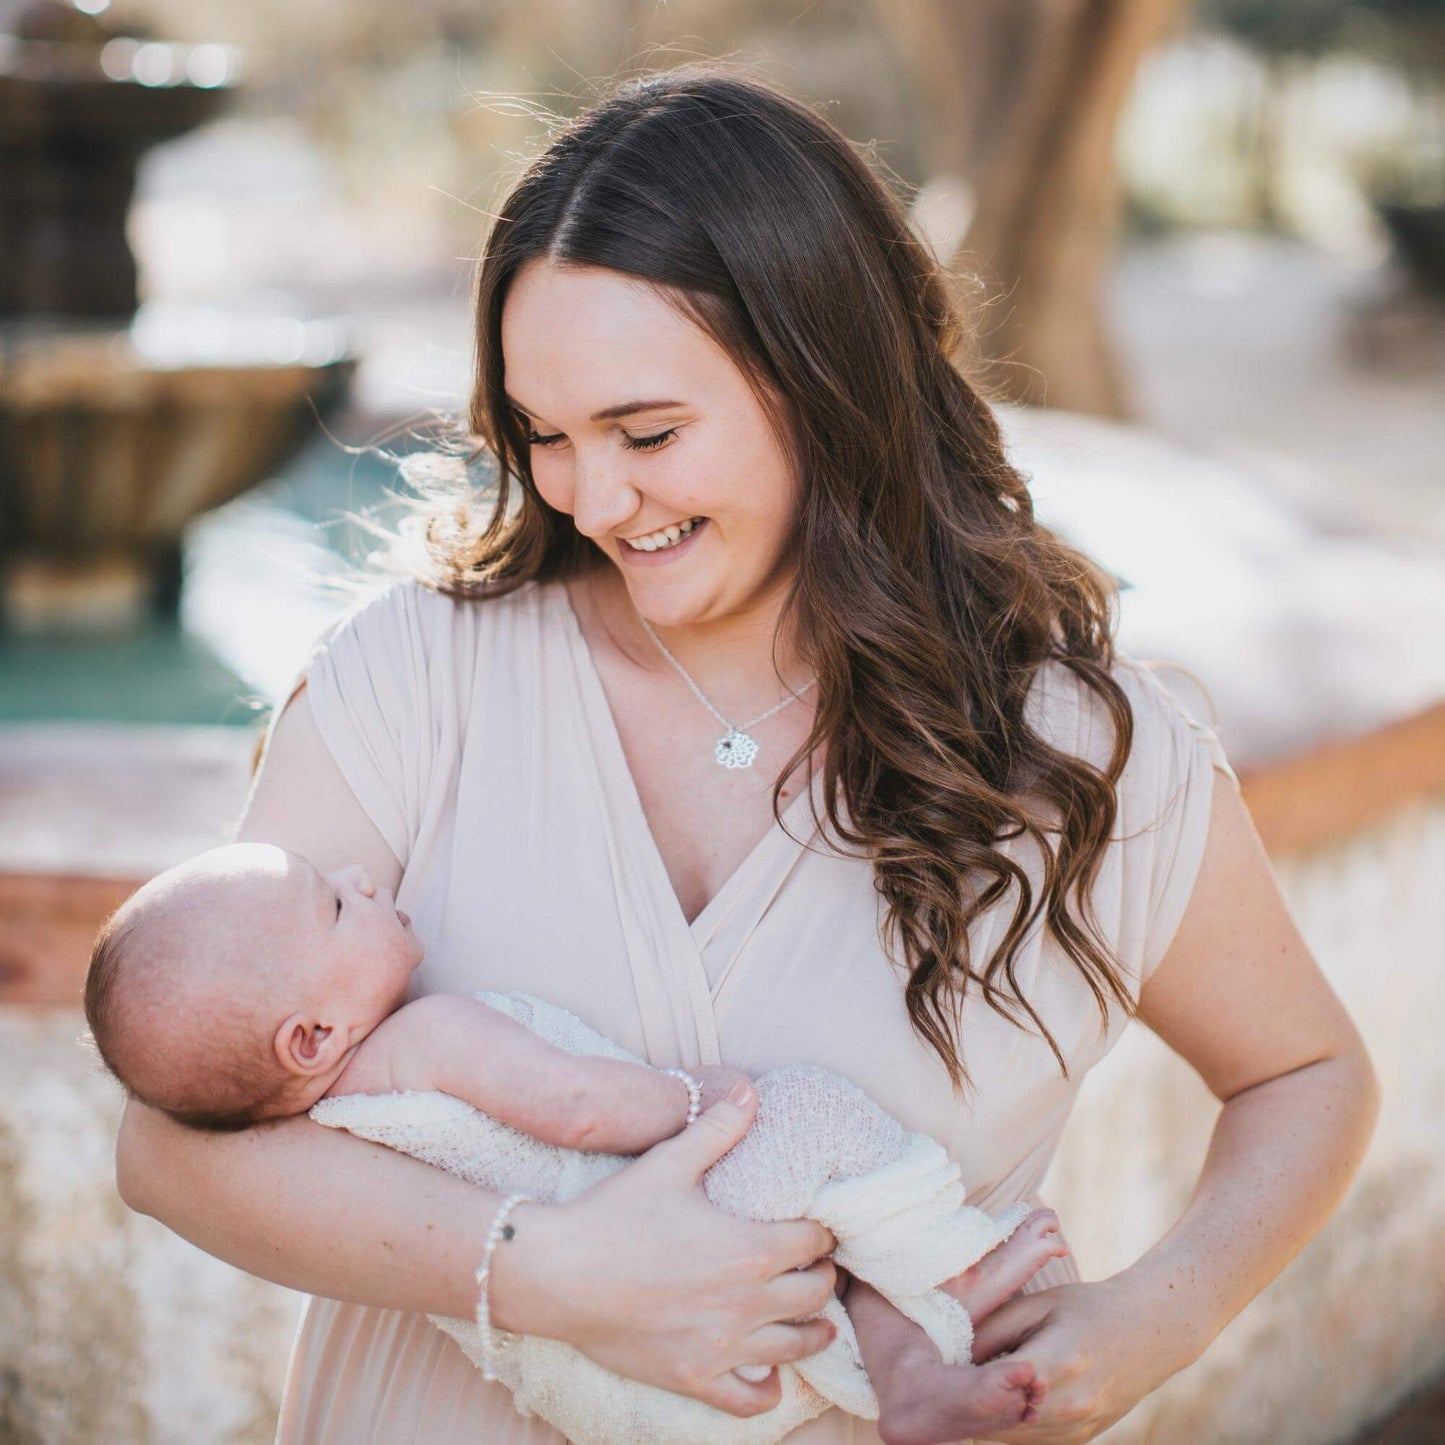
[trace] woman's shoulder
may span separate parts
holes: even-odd
[[[1107,672],[1126,700],[1133,724],[1129,752],[1114,787],[1117,809],[1110,836],[1106,871],[1101,873],[1092,896],[1112,945],[1126,965],[1132,989],[1148,979],[1166,949],[1186,905],[1208,838],[1215,770],[1240,786],[1213,725],[1199,714],[1210,708],[1208,693],[1180,667],[1115,652]],[[1047,741],[1106,772],[1116,741],[1115,717],[1104,697],[1067,664],[1049,663],[1038,680],[1036,714]]]
[[[449,591],[420,577],[407,574],[381,577],[359,587],[356,597],[341,619],[343,625],[360,618],[373,621],[390,616],[415,617],[434,627],[456,626],[483,617],[491,618],[536,608],[546,599],[550,587],[531,580],[502,595],[482,596]]]
[[[478,599],[449,595],[407,577],[381,583],[360,596],[314,647],[304,673],[316,726],[338,767],[398,859],[407,863],[428,820],[449,794],[471,731],[492,700],[515,688],[521,670],[536,653],[531,630],[509,624],[538,614],[539,590],[528,584],[502,597]]]
[[[1175,771],[1197,750],[1213,755],[1216,765],[1231,773],[1214,723],[1207,691],[1183,669],[1172,663],[1140,659],[1116,647],[1107,670],[1127,702],[1132,719],[1132,737],[1126,773]],[[1052,746],[1105,768],[1114,747],[1115,719],[1102,693],[1066,662],[1050,659],[1037,670],[1025,709],[1031,726]]]
[[[411,575],[381,579],[364,588],[317,642],[316,651],[327,651],[347,643],[364,649],[370,655],[396,656],[419,652],[429,658],[443,657],[460,642],[470,648],[484,630],[504,629],[533,618],[546,607],[547,589],[531,581],[502,596],[482,597],[452,594]]]
[[[552,588],[529,582],[506,594],[486,598],[452,595],[407,576],[378,581],[358,597],[313,644],[301,674],[313,687],[313,702],[331,696],[339,707],[354,711],[374,704],[393,717],[425,718],[441,709],[466,711],[485,679],[503,677],[513,681],[547,652],[546,633],[559,624]]]

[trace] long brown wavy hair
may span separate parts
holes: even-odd
[[[963,1000],[971,991],[1020,1028],[1030,1018],[1067,1075],[1065,1056],[1015,980],[1016,956],[1039,913],[1089,986],[1106,1026],[1110,998],[1129,1013],[1133,1003],[1094,919],[1089,894],[1116,817],[1115,787],[1133,741],[1130,703],[1111,675],[1114,580],[1036,521],[1024,478],[1006,461],[993,411],[952,362],[966,335],[946,275],[910,229],[902,206],[869,156],[808,107],[764,83],[709,64],[630,79],[556,134],[513,184],[491,223],[475,291],[477,371],[468,422],[495,467],[495,495],[449,497],[428,516],[429,584],[457,597],[490,597],[606,564],[601,554],[537,493],[524,423],[506,400],[500,321],[511,281],[530,260],[605,268],[649,282],[710,335],[751,379],[795,462],[801,485],[795,573],[783,615],[818,678],[815,725],[774,786],[774,818],[783,784],[821,746],[827,817],[835,836],[873,857],[875,885],[887,903],[885,947],[900,945],[911,1024],[941,1058],[957,1091],[969,1080],[958,1045]],[[1052,747],[1027,725],[1024,702],[1040,666],[1057,660],[1102,698],[1114,721],[1114,748],[1106,771]],[[988,960],[970,956],[970,923],[1016,890],[1007,929]],[[1000,842],[1032,837],[1045,863],[1040,896]]]

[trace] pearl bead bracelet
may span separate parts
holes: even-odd
[[[702,1084],[688,1072],[680,1068],[671,1068],[660,1071],[664,1074],[680,1079],[687,1088],[689,1101],[684,1128],[693,1124],[701,1113]]]
[[[518,1337],[513,1333],[495,1328],[491,1323],[489,1295],[490,1276],[493,1257],[498,1244],[515,1236],[515,1228],[508,1221],[508,1216],[518,1204],[529,1201],[529,1195],[514,1193],[505,1199],[494,1217],[485,1242],[482,1261],[475,1275],[479,1288],[476,1319],[482,1335],[483,1369],[484,1380],[494,1381],[498,1378],[494,1368],[494,1359]]]

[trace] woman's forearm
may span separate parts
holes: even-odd
[[[778,1380],[752,1384],[732,1373],[738,1363],[777,1364],[815,1354],[832,1340],[832,1323],[814,1318],[833,1287],[832,1234],[812,1221],[760,1223],[732,1216],[711,1205],[697,1182],[743,1136],[757,1112],[755,1092],[715,1104],[697,1123],[563,1204],[526,1203],[512,1214],[517,1227],[492,1254],[489,1293],[492,1323],[503,1329],[561,1338],[615,1372],[696,1398],[739,1416],[755,1415],[777,1404]],[[141,1105],[130,1104],[121,1125],[117,1179],[124,1200],[218,1257],[279,1284],[352,1302],[466,1319],[473,1316],[479,1291],[475,1280],[499,1196],[397,1153],[297,1118],[228,1135],[196,1133]]]
[[[406,1156],[298,1117],[232,1134],[208,1134],[186,1128],[134,1102],[126,1107],[118,1148],[118,1183],[128,1206],[154,1217],[199,1247],[245,1271],[298,1290],[374,1306],[470,1318],[477,1302],[476,1271],[499,1196]]]
[[[1175,1322],[1180,1346],[1186,1353],[1176,1367],[1191,1363],[1241,1310],[1286,1267],[1334,1211],[1356,1173],[1372,1133],[1379,1106],[1378,1084],[1367,1057],[1362,1050],[1312,1064],[1239,1093],[1223,1105],[1193,1197],[1177,1223],[1156,1246],[1116,1278],[1139,1291],[1159,1320]]]

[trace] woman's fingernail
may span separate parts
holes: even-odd
[[[751,1094],[751,1087],[746,1081],[740,1080],[732,1087],[727,1096],[728,1101],[741,1106],[747,1102]]]

